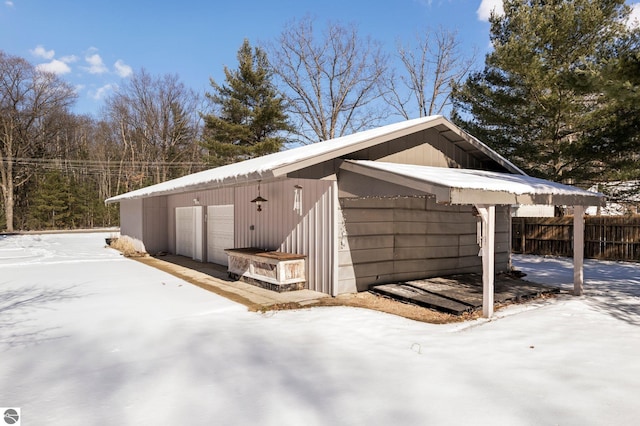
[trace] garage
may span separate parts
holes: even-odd
[[[604,204],[603,194],[530,177],[505,158],[443,117],[433,116],[400,122],[338,138],[214,168],[112,197],[106,203],[121,202],[121,233],[152,243],[155,251],[163,250],[161,235],[166,232],[167,250],[195,259],[224,265],[228,263],[222,250],[229,248],[253,248],[307,256],[307,288],[333,295],[367,290],[370,285],[420,280],[462,272],[481,274],[483,279],[483,314],[488,318],[492,315],[495,274],[509,270],[510,205],[565,205],[574,207],[575,293],[582,294],[583,211],[586,206]],[[264,205],[257,209],[258,196]],[[478,222],[483,226],[478,239]]]

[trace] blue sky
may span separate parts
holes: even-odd
[[[487,15],[492,8],[501,6],[501,0],[395,0],[391,1],[337,0],[277,0],[267,1],[246,0],[241,2],[210,0],[159,1],[139,0],[0,0],[0,49],[9,54],[23,57],[33,63],[55,72],[77,88],[79,98],[74,112],[97,115],[105,97],[133,72],[143,68],[153,75],[177,74],[184,83],[200,94],[210,89],[209,78],[224,82],[223,66],[237,67],[236,53],[245,37],[254,45],[277,38],[287,22],[309,15],[315,17],[322,26],[327,20],[357,24],[361,35],[369,35],[383,43],[387,51],[392,53],[397,41],[411,42],[417,33],[440,27],[457,31],[465,50],[479,49],[479,67],[489,46]]]

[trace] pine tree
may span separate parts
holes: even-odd
[[[602,72],[591,77],[595,80],[591,84],[600,88],[608,102],[589,116],[588,129],[585,136],[585,144],[590,147],[595,159],[606,159],[607,168],[602,180],[640,180],[640,126],[640,28],[637,28],[626,37],[618,40],[613,51],[608,54]]]
[[[217,108],[218,113],[203,115],[205,122],[204,140],[202,144],[209,152],[209,163],[218,166],[279,151],[285,143],[281,133],[292,130],[285,111],[284,99],[277,93],[271,82],[272,73],[265,53],[259,48],[252,49],[248,40],[245,40],[237,54],[239,65],[237,70],[224,69],[226,85],[219,85],[211,78],[211,85],[215,91],[206,95]]]
[[[471,74],[464,84],[455,88],[453,120],[510,159],[530,174],[558,181],[584,180],[600,170],[588,139],[589,120],[608,101],[592,76],[601,74],[604,56],[625,32],[624,17],[629,13],[622,0],[504,0],[504,16],[493,15],[491,19],[491,38],[494,50],[487,55],[484,70]]]
[[[73,200],[69,179],[62,174],[59,170],[55,170],[46,173],[42,176],[35,192],[32,196],[30,214],[29,227],[33,229],[60,229],[70,227],[70,205]]]

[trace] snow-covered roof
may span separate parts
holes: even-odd
[[[309,145],[303,146],[248,160],[203,171],[112,197],[106,200],[106,204],[124,200],[206,189],[282,177],[289,173],[332,159],[342,157],[354,152],[410,134],[438,126],[444,127],[450,135],[476,152],[514,173],[524,174],[520,169],[475,138],[462,130],[441,116],[431,116],[401,122]]]
[[[465,169],[422,166],[361,160],[347,160],[341,165],[342,169],[401,185],[410,187],[436,196],[437,201],[450,204],[498,204],[511,205],[515,204],[580,205],[601,205],[605,202],[603,194],[524,175]]]

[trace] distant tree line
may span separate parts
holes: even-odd
[[[23,59],[0,52],[0,182],[1,196],[0,229],[49,229],[114,226],[118,224],[117,207],[105,206],[104,199],[119,193],[203,169],[201,150],[197,143],[199,128],[197,96],[178,81],[176,76],[151,77],[143,70],[138,73],[107,101],[103,119],[72,114],[69,110],[76,97],[73,89],[55,75],[41,71]]]
[[[278,38],[255,48],[245,39],[237,53],[237,68],[224,67],[225,82],[210,81],[211,90],[201,95],[186,87],[176,75],[153,76],[143,69],[124,81],[105,102],[99,118],[70,113],[77,96],[71,86],[55,75],[44,72],[22,58],[0,52],[0,231],[116,226],[119,222],[117,206],[104,206],[105,198],[183,175],[304,144],[338,137],[396,120],[446,113],[463,127],[533,175],[574,184],[640,178],[637,163],[640,151],[640,65],[638,28],[625,24],[630,12],[623,0],[571,0],[550,2],[539,0],[504,0],[505,15],[491,17],[492,51],[486,56],[484,70],[472,71],[475,55],[463,55],[457,33],[444,29],[426,30],[409,43],[398,43],[395,52],[385,52],[376,40],[360,35],[357,26],[329,23],[318,29],[313,19],[305,18],[288,23]]]

